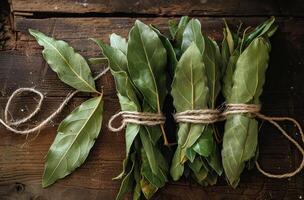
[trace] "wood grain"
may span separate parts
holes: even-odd
[[[0,199],[114,199],[119,187],[119,181],[112,181],[111,178],[118,174],[121,168],[121,162],[124,157],[124,144],[123,133],[115,134],[108,131],[104,122],[102,132],[88,158],[86,163],[69,176],[46,189],[41,188],[41,179],[43,171],[43,159],[56,134],[56,126],[76,105],[88,98],[89,94],[78,94],[55,120],[40,132],[39,136],[27,144],[25,137],[15,135],[0,127]],[[100,53],[97,47],[86,38],[95,37],[108,42],[108,35],[113,32],[126,36],[129,29],[135,21],[131,18],[56,18],[34,19],[16,16],[14,23],[16,38],[14,48],[0,52],[0,89],[2,96],[0,100],[0,106],[4,107],[8,96],[17,88],[22,86],[35,87],[45,93],[47,97],[42,111],[29,125],[31,126],[43,119],[59,105],[62,100],[72,89],[62,83],[42,59],[41,49],[27,32],[28,27],[37,29],[53,37],[67,41],[79,52],[87,58],[96,56]],[[283,18],[278,18],[279,30],[272,39],[272,51],[265,89],[262,98],[264,113],[272,115],[287,115],[302,119],[304,112],[304,107],[302,99],[304,92],[302,81],[304,76],[304,40],[303,19]],[[170,183],[158,192],[154,199],[177,199],[184,200],[215,199],[297,199],[304,196],[304,189],[303,172],[294,178],[278,180],[265,178],[253,169],[244,173],[239,187],[235,190],[226,185],[223,177],[216,186],[204,188],[195,185],[184,180],[176,183]],[[261,130],[260,143],[260,160],[265,169],[275,172],[281,172],[293,169],[301,158],[297,152],[271,127],[264,124]],[[103,86],[105,94],[105,123],[112,114],[119,110],[119,106],[111,75],[109,73],[97,83],[99,89]],[[221,19],[215,18],[200,18],[203,29],[206,33],[220,41],[223,23]],[[33,97],[29,94],[16,100],[12,106],[11,111],[19,117],[32,108]],[[256,17],[252,18],[240,18],[228,17],[228,22],[235,25],[241,20],[248,25],[254,25],[262,22],[265,18]],[[157,17],[153,18],[140,18],[146,23],[151,23],[156,25],[166,32],[166,25],[168,18]],[[107,65],[93,66],[91,70],[96,74]],[[297,139],[300,139],[292,127],[287,127]],[[20,103],[24,107],[19,107]]]
[[[118,13],[141,14],[174,15],[230,15],[245,15],[272,14],[276,14],[280,13],[280,8],[276,6],[276,2],[272,0],[259,1],[259,2],[247,0],[191,0],[187,1],[175,0],[166,1],[166,0],[125,0],[127,1],[116,0],[54,0],[43,1],[39,0],[11,0],[11,9],[13,12],[24,13],[38,13],[42,12],[63,13],[106,13],[113,14]]]

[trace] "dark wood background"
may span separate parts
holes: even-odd
[[[272,48],[270,64],[262,97],[263,113],[270,115],[295,117],[303,126],[304,108],[304,0],[191,0],[185,1],[171,0],[11,0],[0,0],[0,105],[3,109],[10,94],[19,87],[35,87],[47,96],[41,112],[28,126],[31,126],[42,120],[58,107],[64,98],[72,89],[61,82],[46,64],[41,55],[41,49],[28,33],[28,28],[38,29],[48,35],[69,42],[76,50],[87,58],[101,54],[96,46],[86,38],[95,37],[108,42],[108,36],[113,32],[126,36],[137,17],[146,23],[155,24],[165,31],[168,19],[179,18],[182,14],[200,18],[204,32],[220,41],[224,17],[232,26],[236,26],[240,20],[249,26],[257,25],[271,15],[276,16],[279,29],[272,39]],[[36,139],[32,134],[28,138],[11,133],[0,125],[0,199],[28,200],[95,199],[114,199],[119,187],[120,182],[110,180],[121,171],[121,163],[125,155],[123,133],[119,134],[109,133],[104,122],[101,133],[86,162],[71,175],[46,189],[41,188],[44,157],[55,136],[57,125],[78,104],[88,98],[88,94],[78,94],[55,120],[40,132]],[[191,184],[185,180],[175,183],[170,183],[158,192],[154,199],[190,200],[211,199],[256,199],[260,200],[277,199],[304,199],[304,185],[303,172],[292,178],[279,180],[266,178],[255,170],[243,172],[241,183],[237,189],[228,187],[222,177],[216,186],[204,188]],[[301,160],[299,153],[271,126],[264,124],[259,137],[260,161],[265,169],[278,173],[292,170]],[[105,95],[105,123],[119,108],[112,76],[108,74],[97,82],[98,87],[104,87]],[[34,97],[29,94],[16,100],[11,109],[14,116],[22,117],[33,107]],[[296,139],[300,138],[293,126],[286,126]],[[94,74],[100,72],[106,65],[92,67]]]

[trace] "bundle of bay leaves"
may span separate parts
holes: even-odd
[[[170,22],[170,30],[172,38],[172,43],[178,59],[173,75],[172,89],[171,93],[174,100],[174,105],[177,113],[190,110],[215,109],[216,100],[220,90],[220,77],[221,57],[219,48],[214,40],[202,34],[200,21],[192,18],[189,22],[189,17],[182,17],[179,23]],[[222,172],[221,159],[220,161],[219,150],[214,137],[216,130],[214,124],[204,124],[184,123],[180,122],[178,125],[177,139],[178,143],[172,162],[170,172],[174,180],[178,180],[183,174],[190,175],[198,183],[202,185],[214,185]]]
[[[271,47],[269,40],[278,27],[274,23],[275,19],[272,17],[253,30],[245,29],[244,33],[241,35],[239,31],[232,33],[226,23],[224,30],[224,35],[221,52],[225,69],[225,74],[223,78],[223,87],[222,91],[227,104],[260,104],[259,98],[262,92],[262,88],[265,81],[265,74],[268,64]],[[246,164],[250,168],[258,156],[258,122],[250,113],[245,114],[235,114],[227,116],[227,120],[225,124],[225,130],[223,139],[222,156],[222,160],[223,166],[228,182],[231,186],[236,187],[240,180],[240,176]]]
[[[167,53],[157,33],[149,26],[137,20],[129,33],[128,41],[120,36],[113,34],[110,37],[110,46],[97,39],[93,39],[99,46],[102,50],[103,55],[108,59],[110,69],[115,80],[117,93],[122,111],[133,111],[149,113],[162,113],[165,98],[167,94],[166,83]],[[155,126],[148,126],[133,124],[128,124],[125,131],[126,151],[126,157],[123,163],[123,171],[116,179],[123,179],[116,199],[122,199],[125,193],[133,190],[133,199],[140,199],[142,194],[148,199],[160,188],[164,186],[167,180],[168,170],[168,159],[165,159],[161,151],[164,142],[161,136],[165,134],[163,125]]]

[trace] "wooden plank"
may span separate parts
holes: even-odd
[[[217,15],[221,16],[226,15],[240,16],[245,15],[275,15],[282,14],[278,3],[274,0],[255,1],[247,0],[187,0],[189,1],[173,0],[169,1],[163,0],[143,0],[139,1],[135,0],[126,0],[128,1],[114,0],[110,1],[106,0],[49,0],[45,1],[37,0],[11,0],[11,10],[20,14],[28,12],[33,13],[39,13],[43,12],[54,13],[78,13],[82,14],[89,13],[102,13],[111,14],[115,13],[126,14],[147,14],[164,16],[175,15]]]
[[[25,145],[25,137],[17,136],[2,128],[0,130],[1,137],[0,144],[0,199],[28,199],[32,198],[43,199],[113,199],[118,190],[119,182],[110,180],[121,170],[121,162],[124,156],[124,140],[122,134],[117,135],[109,132],[104,122],[102,132],[91,152],[86,163],[69,176],[50,187],[46,189],[41,189],[41,178],[43,171],[43,158],[55,136],[58,123],[78,104],[88,98],[89,94],[80,94],[68,105],[64,112],[43,130],[35,140]],[[21,86],[35,86],[48,96],[41,112],[34,121],[30,123],[31,126],[43,119],[56,108],[71,89],[59,81],[54,72],[52,72],[43,60],[41,54],[41,49],[27,32],[28,28],[38,29],[54,37],[68,41],[78,51],[86,57],[92,57],[99,54],[99,50],[87,38],[96,37],[107,41],[110,33],[114,32],[126,36],[135,19],[127,18],[58,18],[32,19],[17,17],[15,21],[15,27],[17,31],[17,39],[15,43],[15,49],[0,52],[0,79],[2,83],[0,87],[1,95],[0,104],[3,108],[5,103],[12,91]],[[304,32],[303,28],[304,20],[280,18],[278,22],[281,27],[272,40],[273,48],[265,88],[262,100],[265,113],[273,115],[289,114],[297,118],[302,118],[304,111],[302,100],[303,92],[302,78],[304,74],[303,58],[304,54],[303,40]],[[235,190],[227,186],[223,177],[216,186],[204,188],[193,185],[183,180],[177,183],[170,183],[156,195],[155,199],[289,199],[298,199],[304,192],[303,179],[300,175],[290,179],[275,180],[266,178],[259,174],[256,170],[244,173],[240,186]],[[275,133],[275,129],[264,124],[260,138],[261,162],[265,169],[275,172],[281,172],[291,170],[301,158],[283,137]],[[105,98],[105,122],[118,110],[119,106],[115,92],[113,78],[108,74],[97,83],[98,87],[104,86]],[[223,23],[221,19],[201,18],[202,26],[208,35],[220,40]],[[28,96],[18,99],[12,106],[12,112],[21,117],[31,106],[32,96]],[[237,24],[240,19],[248,25],[254,25],[261,22],[265,18],[227,18],[231,24]],[[165,31],[167,18],[141,18],[143,22],[155,24]],[[106,66],[92,66],[94,75]],[[16,105],[23,104],[21,108]],[[299,137],[293,132],[294,136]]]
[[[116,0],[109,1],[105,0],[51,0],[44,1],[38,0],[11,0],[11,10],[17,15],[27,15],[33,13],[37,14],[41,13],[58,14],[62,13],[85,14],[95,13],[115,15],[116,14],[121,15],[130,14],[135,15],[139,14],[148,15],[169,16],[184,15],[207,16],[213,15],[214,16],[266,16],[273,15],[296,16],[304,16],[304,5],[302,0],[292,0],[288,1],[280,0],[267,0],[261,1],[239,0],[187,0],[189,1],[173,0],[169,1],[163,0],[140,0],[142,1],[130,0],[126,1]]]

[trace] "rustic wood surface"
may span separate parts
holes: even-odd
[[[220,42],[223,22],[219,16],[224,16],[231,25],[237,25],[241,19],[246,25],[255,25],[265,20],[266,15],[276,15],[280,28],[272,39],[272,48],[270,64],[262,98],[264,114],[280,116],[286,115],[296,117],[303,125],[304,107],[303,101],[304,93],[304,33],[303,4],[301,0],[285,1],[251,1],[247,0],[183,1],[132,1],[62,0],[46,1],[32,0],[10,0],[10,18],[6,13],[5,20],[0,27],[0,43],[5,40],[5,44],[0,46],[0,115],[2,119],[3,108],[10,94],[19,87],[35,87],[47,96],[41,112],[28,126],[33,126],[54,111],[64,98],[72,89],[61,82],[46,64],[41,55],[41,49],[27,31],[28,28],[37,29],[53,37],[67,41],[80,53],[87,58],[100,55],[98,47],[87,39],[93,37],[108,41],[108,36],[113,32],[126,36],[136,17],[145,22],[154,24],[166,32],[167,20],[184,14],[200,16],[204,33],[205,32]],[[105,117],[102,132],[96,142],[86,162],[71,175],[46,189],[41,188],[44,157],[55,136],[57,125],[74,108],[90,96],[86,94],[78,94],[58,117],[36,136],[32,135],[27,138],[11,133],[1,126],[0,131],[0,199],[12,199],[16,200],[43,199],[55,200],[60,199],[114,199],[119,187],[120,182],[110,180],[121,171],[121,163],[125,155],[123,133],[115,134],[108,131],[105,124],[113,113],[119,110],[119,105],[115,92],[113,78],[108,74],[96,82],[99,88],[103,86],[105,94]],[[179,199],[183,200],[216,199],[304,199],[304,187],[303,172],[293,178],[279,180],[266,178],[254,169],[243,173],[240,186],[236,189],[227,186],[223,178],[214,186],[205,188],[194,185],[185,180],[175,183],[168,183],[166,187],[160,190],[154,199]],[[261,129],[260,142],[260,161],[265,169],[278,173],[294,169],[301,159],[299,153],[271,126],[264,124]],[[14,116],[22,117],[32,108],[35,97],[27,95],[17,99],[13,104],[11,109]],[[96,74],[106,67],[105,63],[101,66],[92,66],[92,71]],[[286,126],[297,140],[301,139],[292,126]],[[9,5],[0,2],[3,14]]]

